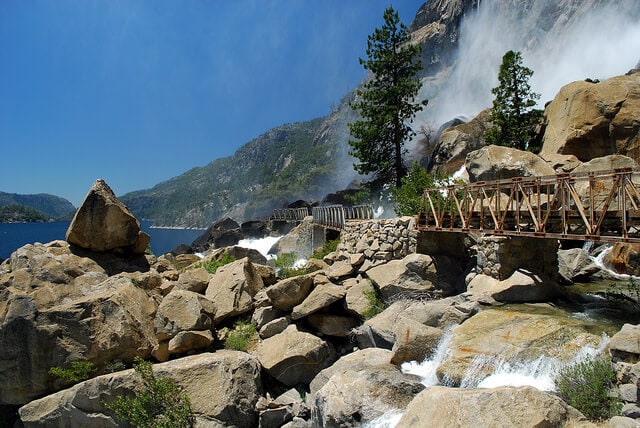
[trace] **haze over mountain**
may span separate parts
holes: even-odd
[[[534,70],[531,89],[542,94],[541,106],[555,95],[563,84],[586,78],[603,79],[624,73],[638,64],[640,57],[640,11],[635,0],[521,0],[431,0],[421,7],[411,25],[414,40],[423,46],[422,99],[429,99],[429,105],[415,120],[413,129],[425,128],[433,133],[445,123],[457,117],[471,118],[492,103],[491,88],[497,84],[497,74],[502,55],[509,49],[521,51],[526,65]],[[239,221],[266,215],[273,208],[298,199],[320,198],[326,194],[348,186],[357,176],[352,167],[353,161],[348,154],[348,123],[356,117],[347,103],[352,95],[348,93],[338,107],[327,117],[275,128],[247,144],[230,157],[216,160],[202,168],[195,168],[182,175],[149,189],[124,195],[123,199],[137,215],[167,225],[204,226],[221,217],[230,216]],[[425,137],[419,133],[410,145],[415,159],[420,159],[425,150]]]

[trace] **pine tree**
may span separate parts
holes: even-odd
[[[539,121],[542,116],[542,110],[533,109],[540,95],[532,91],[528,82],[534,72],[522,64],[521,53],[509,50],[503,57],[498,76],[499,86],[493,88],[492,92],[495,96],[490,116],[493,127],[486,132],[485,137],[486,143],[511,147],[523,150],[532,148],[529,143],[534,134],[534,127]]]
[[[398,13],[390,6],[384,13],[384,25],[368,37],[367,60],[359,59],[363,67],[371,72],[370,78],[363,86],[363,90],[357,90],[357,98],[350,106],[359,112],[363,119],[349,124],[350,132],[354,140],[348,142],[351,147],[350,154],[360,162],[353,165],[359,174],[374,174],[374,185],[394,184],[399,187],[407,171],[403,158],[406,152],[404,146],[406,141],[415,134],[409,125],[415,115],[428,102],[415,103],[415,99],[421,86],[420,79],[415,76],[422,67],[419,57],[421,46],[410,44],[410,34],[408,28],[399,21]]]

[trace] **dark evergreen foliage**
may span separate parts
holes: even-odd
[[[350,153],[360,162],[353,165],[355,170],[361,174],[374,174],[373,182],[380,185],[389,184],[401,185],[401,179],[408,172],[403,160],[406,150],[403,145],[414,133],[409,125],[416,113],[421,110],[428,101],[414,102],[422,83],[416,74],[422,67],[419,57],[421,50],[420,45],[410,45],[410,33],[407,27],[399,21],[398,13],[390,6],[384,13],[384,25],[368,37],[367,59],[360,59],[360,63],[371,72],[371,76],[357,92],[357,96],[350,106],[360,113],[362,119],[349,124],[350,132],[354,140],[348,141],[352,149]]]
[[[20,194],[0,192],[0,206],[20,205],[31,209],[37,211],[46,218],[57,219],[71,217],[75,211],[74,206],[66,199],[56,196],[48,194]]]
[[[511,147],[522,150],[530,149],[535,152],[537,148],[529,146],[534,133],[535,125],[539,122],[542,116],[542,110],[533,109],[540,95],[532,91],[528,79],[533,75],[533,71],[522,64],[522,58],[520,53],[509,50],[503,57],[498,76],[499,86],[493,88],[492,92],[495,96],[490,116],[493,126],[485,135],[485,141],[489,144],[493,144]]]
[[[0,223],[32,222],[44,222],[50,220],[50,217],[32,208],[23,205],[13,204],[14,205],[0,206]]]

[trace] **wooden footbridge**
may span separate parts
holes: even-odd
[[[460,185],[452,185],[426,189],[423,196],[422,206],[416,226],[419,231],[478,233],[513,236],[610,242],[640,242],[640,169],[628,168],[582,174],[561,174],[539,177],[522,177],[493,181],[483,181]]]

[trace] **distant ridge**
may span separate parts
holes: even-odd
[[[76,209],[71,202],[63,198],[49,194],[21,194],[0,192],[0,206],[6,207],[14,205],[26,207],[36,211],[40,213],[44,216],[50,219],[70,219]]]

